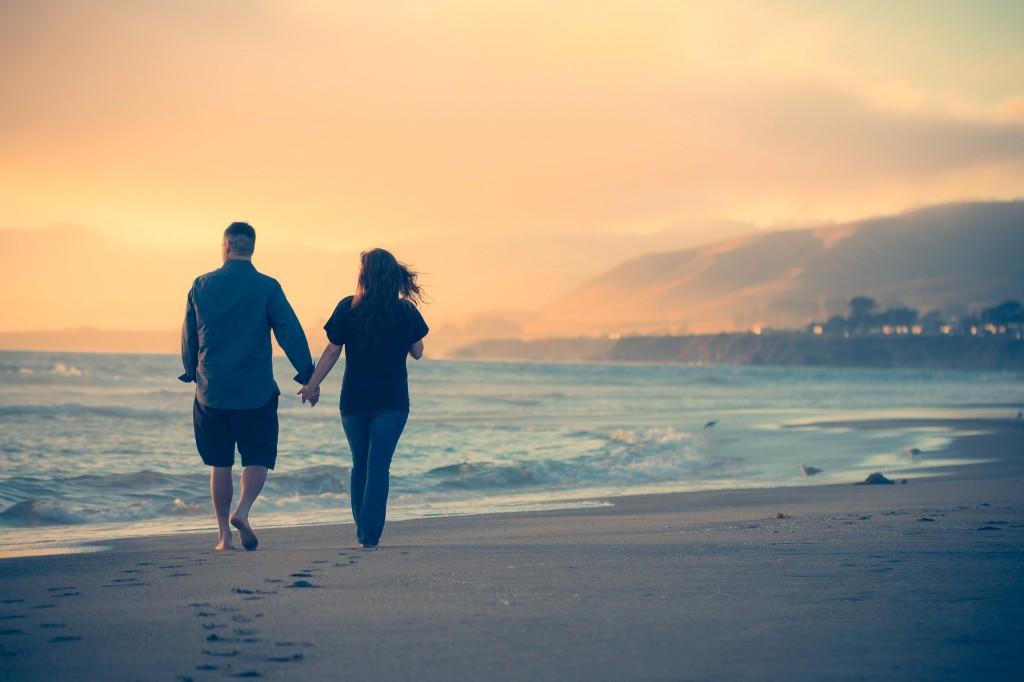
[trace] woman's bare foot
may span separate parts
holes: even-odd
[[[252,551],[257,548],[259,541],[246,519],[237,516],[233,516],[230,520],[231,525],[237,529],[244,548],[248,551]]]

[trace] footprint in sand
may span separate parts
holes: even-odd
[[[11,635],[24,634],[23,630],[17,629],[5,629],[0,631],[0,636],[7,636]]]
[[[36,610],[55,608],[58,606],[54,604],[41,604],[30,607],[31,609]]]
[[[50,642],[55,643],[71,642],[76,641],[81,641],[83,638],[79,636],[58,636],[51,639]]]
[[[311,583],[305,580],[298,580],[287,586],[289,588],[319,588],[320,586]]]
[[[290,573],[290,577],[304,578],[313,577],[314,577],[312,573],[308,572],[299,572],[291,574]]]
[[[41,623],[38,627],[42,629],[58,629],[67,627],[66,624],[58,623]]]
[[[147,581],[139,581],[138,578],[122,578],[120,579],[112,579],[111,584],[102,585],[105,587],[130,587],[147,586],[153,584]]]
[[[11,598],[13,599],[8,599],[0,600],[0,603],[5,604],[11,604],[23,602],[25,601],[25,599],[19,598]]]
[[[228,657],[233,657],[237,656],[241,652],[234,650],[223,652],[219,652],[207,650],[202,650],[202,654],[208,656],[225,658]]]

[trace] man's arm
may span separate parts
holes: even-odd
[[[303,403],[310,402],[311,406],[315,406],[319,400],[319,389],[320,385],[339,359],[342,351],[343,346],[329,342],[325,348],[315,369],[307,384],[303,386],[298,393],[302,398]]]
[[[181,334],[181,349],[182,361],[185,372],[178,379],[189,384],[195,381],[198,363],[198,343],[197,321],[193,298],[194,288],[188,293],[186,311]]]
[[[278,343],[298,373],[293,379],[300,384],[307,384],[314,370],[312,359],[306,337],[297,317],[287,300],[282,289],[279,285],[271,296],[268,312],[270,324]]]

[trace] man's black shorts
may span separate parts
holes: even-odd
[[[258,465],[273,469],[276,462],[278,438],[278,394],[274,393],[263,407],[252,409],[222,409],[204,405],[196,399],[193,406],[193,417],[196,442],[199,453],[206,465],[216,467],[233,467],[236,443],[243,466]]]

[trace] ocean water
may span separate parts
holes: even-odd
[[[606,504],[611,495],[714,489],[812,485],[860,480],[877,470],[891,477],[928,475],[938,467],[957,463],[938,452],[958,433],[945,428],[853,429],[823,424],[834,421],[914,417],[1011,417],[1024,402],[1024,375],[1011,373],[712,366],[500,363],[427,360],[410,363],[412,414],[393,463],[389,519]],[[196,453],[191,421],[192,387],[176,380],[181,364],[176,356],[146,355],[0,352],[0,556],[66,551],[86,543],[127,536],[214,529],[206,469]],[[292,369],[279,357],[274,370],[282,389],[280,457],[251,516],[256,527],[349,522],[349,456],[336,404],[343,366],[340,362],[322,388],[322,403],[312,410],[293,395]],[[803,476],[801,463],[823,470],[811,479]],[[913,459],[903,453],[910,447],[923,452]]]

